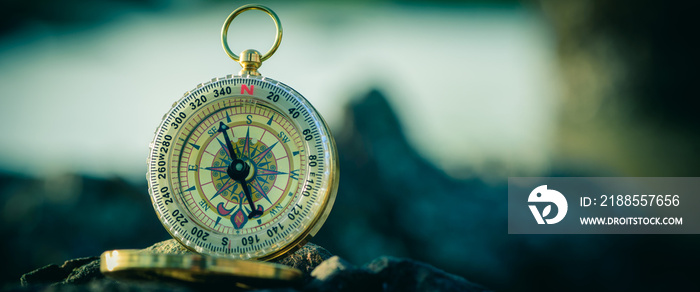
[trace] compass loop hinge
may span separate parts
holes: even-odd
[[[239,63],[242,67],[242,69],[239,73],[240,76],[251,75],[257,76],[261,75],[258,70],[262,63],[261,58],[261,54],[257,50],[249,49],[242,52],[241,51]]]

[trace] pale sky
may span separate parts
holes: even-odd
[[[423,155],[448,171],[466,167],[478,170],[490,161],[499,161],[516,170],[535,172],[547,168],[555,120],[557,87],[554,37],[544,21],[535,12],[524,9],[445,9],[426,7],[379,6],[369,10],[361,6],[342,6],[314,3],[314,7],[277,3],[271,7],[280,17],[285,32],[280,48],[260,69],[263,75],[290,85],[310,100],[336,132],[340,129],[344,104],[376,87],[386,93],[402,121],[408,139]],[[235,7],[218,6],[193,10],[182,9],[165,13],[133,12],[106,24],[79,31],[38,26],[0,42],[0,88],[2,92],[0,111],[0,168],[32,175],[49,175],[67,172],[76,172],[100,176],[120,175],[130,180],[145,180],[148,146],[161,118],[183,93],[212,78],[237,73],[241,68],[224,54],[219,41],[221,25]],[[229,34],[234,52],[249,48],[266,52],[274,36],[273,22],[261,12],[246,12],[234,21]],[[245,30],[237,24],[250,24],[255,28]]]

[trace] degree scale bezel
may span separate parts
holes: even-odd
[[[164,117],[156,132],[151,146],[148,165],[149,194],[159,219],[168,232],[188,249],[204,254],[240,259],[251,259],[268,260],[282,255],[304,244],[317,233],[327,218],[334,203],[338,185],[338,161],[334,139],[322,117],[303,96],[285,84],[266,77],[258,76],[236,76],[228,75],[199,85],[180,99]],[[187,125],[199,116],[199,111],[214,103],[239,99],[246,99],[275,109],[293,123],[300,134],[303,129],[309,129],[314,138],[308,141],[301,139],[303,145],[300,156],[308,157],[313,154],[317,157],[315,166],[309,166],[309,159],[300,159],[306,166],[306,172],[301,166],[298,178],[298,185],[289,204],[297,204],[302,208],[285,208],[275,222],[284,222],[286,235],[269,237],[264,227],[246,234],[222,234],[201,225],[184,206],[184,190],[173,183],[173,163],[179,163],[179,158],[174,156],[177,142],[184,144],[189,132],[194,131],[198,121],[188,130]],[[203,95],[207,98],[206,102],[194,109],[190,109],[190,103]],[[243,245],[244,238],[257,234],[258,242]],[[209,233],[204,241],[191,230],[202,230]],[[267,98],[269,91],[279,95],[279,99],[276,103]],[[230,93],[220,94],[213,91],[231,87]],[[293,109],[300,114],[295,118],[288,113],[288,109]],[[303,191],[309,189],[308,196],[301,195]],[[176,129],[173,124],[176,120],[180,121]],[[175,169],[175,174],[179,173],[179,164]],[[183,151],[184,146],[180,146],[179,152]],[[299,213],[293,216],[287,216],[295,212]]]

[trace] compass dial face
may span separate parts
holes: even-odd
[[[330,212],[337,189],[337,160],[333,139],[322,118],[300,94],[283,84],[268,78],[249,76],[229,76],[201,85],[186,94],[166,115],[157,131],[151,150],[148,175],[151,198],[161,221],[169,232],[186,247],[201,253],[239,258],[272,259],[292,249],[316,233]]]

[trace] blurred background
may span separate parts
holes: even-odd
[[[692,235],[507,235],[507,177],[514,176],[700,176],[697,60],[694,48],[696,7],[650,1],[558,1],[554,0],[432,1],[305,1],[257,1],[272,8],[281,18],[285,33],[280,49],[260,68],[262,74],[290,85],[309,99],[327,120],[337,140],[341,162],[341,181],[336,205],[315,243],[359,266],[381,255],[415,258],[499,291],[664,290],[697,286],[700,236]],[[248,2],[235,1],[137,0],[6,1],[0,3],[0,256],[5,260],[0,277],[0,287],[17,286],[21,273],[76,257],[95,256],[108,249],[143,248],[169,237],[151,207],[145,177],[148,146],[161,118],[173,102],[197,84],[238,71],[240,67],[226,56],[219,43],[221,25],[232,10]],[[262,12],[250,11],[235,19],[228,34],[233,51],[254,48],[264,52],[271,46],[275,34],[273,22]]]

